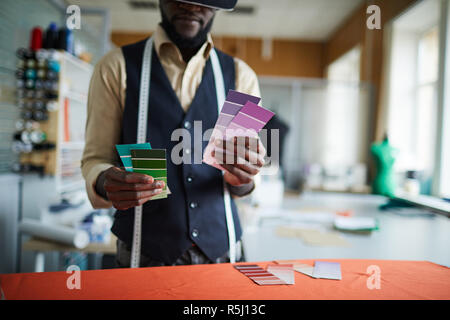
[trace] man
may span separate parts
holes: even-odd
[[[254,177],[262,166],[265,149],[258,140],[256,151],[252,143],[245,145],[246,164],[224,164],[225,173],[205,164],[194,164],[184,163],[176,166],[170,159],[171,150],[179,142],[171,140],[172,131],[182,127],[193,133],[194,121],[202,121],[202,131],[213,128],[218,116],[216,91],[210,56],[213,45],[209,32],[217,9],[233,9],[238,0],[218,0],[186,1],[160,0],[162,21],[153,35],[153,54],[151,63],[150,90],[148,107],[147,138],[153,148],[165,148],[169,156],[167,163],[168,186],[171,192],[167,199],[148,201],[163,190],[164,183],[146,175],[127,172],[120,168],[115,148],[116,144],[136,143],[136,134],[142,59],[146,40],[111,51],[96,66],[91,81],[88,100],[88,116],[86,128],[86,144],[82,161],[82,171],[85,178],[90,201],[95,208],[107,208],[113,206],[117,209],[112,231],[118,237],[117,260],[118,267],[129,267],[133,231],[134,207],[143,205],[142,240],[140,266],[149,266],[229,262],[229,248],[225,215],[223,180],[233,197],[248,195],[254,188]],[[256,74],[243,62],[216,50],[220,63],[226,92],[232,89],[256,96],[260,95]],[[235,204],[231,201],[236,240],[240,239],[242,233]],[[253,165],[248,162],[250,155],[256,156],[257,161]],[[236,244],[237,260],[241,252],[239,240]],[[184,149],[183,154],[191,154],[191,149]],[[207,147],[204,141],[201,149]]]

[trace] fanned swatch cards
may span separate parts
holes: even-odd
[[[129,144],[115,145],[125,170],[129,172],[135,172],[150,175],[157,181],[165,181],[165,186],[162,192],[151,199],[153,200],[166,198],[170,191],[167,185],[167,170],[166,149],[151,149],[151,145],[148,143],[144,143],[140,144]]]
[[[257,265],[248,265],[234,265],[235,270],[236,269],[246,276],[259,285],[274,285],[291,284],[295,284],[294,275],[293,269],[291,264],[287,264],[269,265],[266,271],[261,267]]]
[[[212,155],[212,151],[218,148],[214,144],[214,139],[229,139],[234,136],[255,136],[274,115],[274,113],[262,107],[257,105],[261,99],[257,97],[245,94],[234,90],[230,90],[227,95],[226,99],[220,112],[208,144],[205,150],[203,158],[203,162],[222,170],[224,169]]]

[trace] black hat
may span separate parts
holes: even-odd
[[[209,7],[215,9],[229,10],[233,10],[233,9],[237,2],[237,0],[178,0],[176,1],[184,2],[197,5]]]

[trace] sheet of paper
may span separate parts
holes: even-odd
[[[315,263],[313,273],[313,277],[318,278],[327,279],[340,280],[342,279],[341,272],[341,268],[340,263],[332,262],[319,261],[315,261]]]
[[[299,237],[307,244],[315,246],[338,246],[347,247],[351,244],[345,239],[337,232],[330,232],[311,229],[312,230],[304,229],[298,231]]]
[[[267,271],[274,275],[283,281],[287,284],[295,284],[295,280],[293,266],[292,264],[273,264],[267,266]]]
[[[316,246],[341,246],[345,247],[350,246],[350,243],[337,232],[331,232],[325,230],[299,227],[285,226],[278,226],[275,230],[276,235],[282,237],[295,238],[299,238],[306,244]]]
[[[377,222],[375,218],[369,217],[337,217],[334,222],[334,226],[338,229],[343,230],[355,231],[360,230],[373,230],[377,229]]]
[[[125,170],[129,172],[133,172],[131,157],[131,150],[134,149],[151,149],[151,147],[150,143],[144,143],[140,144],[124,144],[116,145],[116,149],[119,155]]]
[[[133,172],[145,174],[152,176],[155,180],[160,181],[164,181],[165,185],[163,192],[156,196],[152,197],[152,200],[167,198],[168,193],[167,180],[167,170],[166,153],[166,149],[130,149],[131,155],[131,159],[133,167]]]

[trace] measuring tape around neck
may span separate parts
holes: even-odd
[[[137,132],[137,143],[145,143],[147,134],[148,112],[148,105],[150,90],[150,81],[153,41],[150,37],[146,43],[143,55],[139,99],[138,125]],[[225,181],[223,181],[223,194],[229,243],[229,252],[230,262],[233,263],[236,261],[236,240],[234,223],[231,205],[231,197]],[[131,268],[138,268],[140,264],[141,243],[142,235],[142,206],[135,207],[134,227],[133,234],[131,258],[130,264]],[[214,75],[216,90],[218,113],[220,113],[221,107],[225,100],[225,89],[222,71],[215,49],[210,52],[211,61]]]
[[[225,180],[223,180],[223,194],[225,209],[227,229],[228,233],[229,247],[229,255],[231,264],[236,262],[236,239],[234,222],[232,213],[231,202],[231,197],[227,186]],[[218,111],[218,116],[220,113],[221,107],[225,101],[225,88],[223,79],[222,69],[218,58],[215,49],[210,51],[210,56],[214,75],[216,90],[217,101]]]
[[[152,55],[153,39],[149,38],[146,42],[144,50],[141,71],[141,76],[139,98],[138,127],[137,125],[137,143],[145,143],[147,134],[148,104],[150,89],[150,83],[151,67]],[[132,246],[130,266],[132,268],[137,268],[140,266],[140,262],[142,231],[142,214],[143,208],[142,205],[135,208],[134,224]]]

